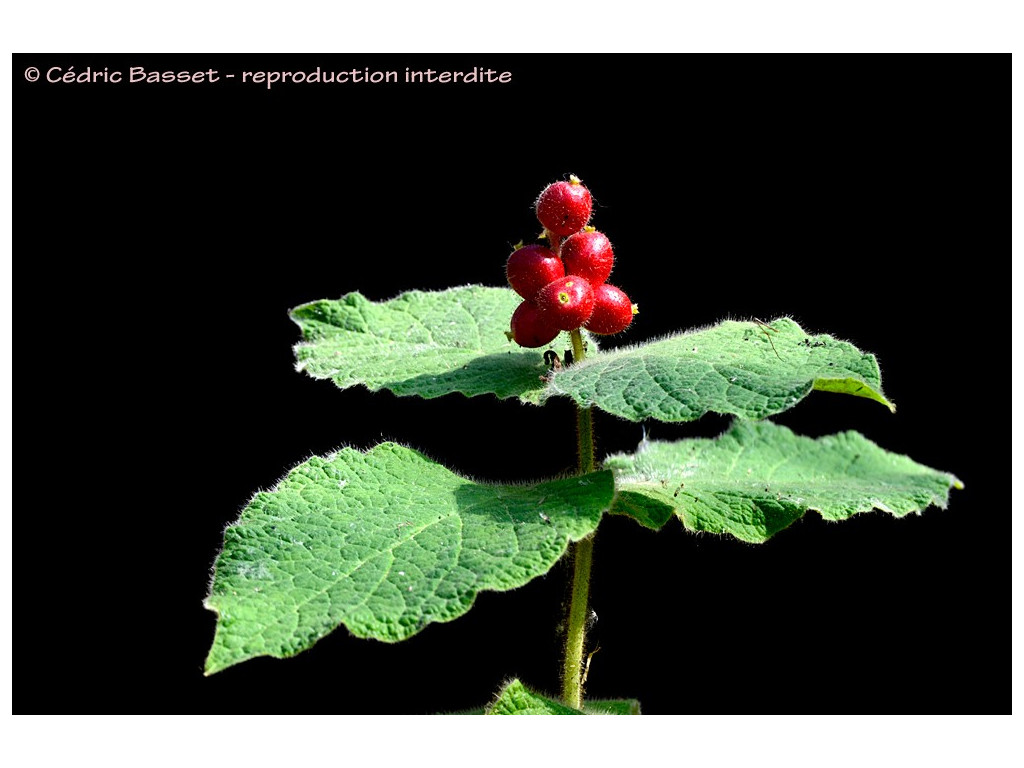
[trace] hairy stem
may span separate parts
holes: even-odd
[[[583,663],[589,587],[593,550],[593,534],[577,542],[573,547],[574,567],[573,581],[565,655],[563,665],[563,680],[562,697],[565,705],[578,709],[582,708],[583,694],[581,677]]]
[[[594,441],[592,408],[577,407],[578,463],[579,474],[586,474],[594,471]],[[572,344],[574,361],[581,363],[585,356],[585,349],[580,331],[577,329],[570,332]]]
[[[562,697],[565,704],[578,709],[582,708],[583,693],[581,681],[588,609],[590,576],[593,553],[593,533],[573,545],[574,568],[565,653],[563,662]],[[592,412],[590,408],[577,407],[578,463],[579,474],[584,474],[594,471],[594,444]],[[585,350],[579,329],[570,332],[575,362],[581,362],[585,356]]]

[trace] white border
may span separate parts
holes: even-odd
[[[16,2],[5,8],[5,35],[13,39],[11,52],[222,52],[226,53],[367,52],[943,52],[1011,51],[1020,27],[1011,0],[859,0],[850,3],[819,0],[694,0],[676,3],[648,0],[603,4],[573,0],[520,0],[514,4],[482,5],[475,0],[385,0],[372,4],[296,0],[283,7],[277,0],[184,0],[166,4],[103,0],[54,0],[42,3]]]
[[[569,720],[548,718],[382,717],[193,717],[55,718],[18,716],[13,765],[80,766],[260,766],[353,765],[398,766],[443,764],[449,766],[597,765],[632,766],[784,766],[788,768],[854,768],[890,766],[1018,768],[1021,749],[1013,743],[1013,717],[844,717],[728,716],[573,718]]]
[[[188,0],[162,6],[133,2],[61,2],[9,4],[2,25],[9,52],[343,52],[528,52],[551,51],[632,52],[1013,52],[1022,25],[1009,1],[976,0],[972,2],[887,0],[778,2],[732,1],[679,3],[666,14],[666,3],[647,0],[609,4],[523,0],[513,6],[495,5],[490,19],[479,2],[328,3]],[[543,765],[566,755],[590,764],[785,765],[789,766],[982,765],[991,768],[1020,763],[1021,751],[1011,718],[779,718],[775,717],[617,718],[613,721],[573,720],[575,727],[547,718],[476,720],[474,728],[460,718],[200,718],[36,717],[4,718],[2,741],[13,765],[302,765],[310,762],[395,764],[443,755],[446,764],[522,765],[524,749]],[[8,714],[13,708],[11,672],[12,570],[12,148],[11,59],[2,62],[4,162],[2,251],[0,255],[2,442],[0,509],[3,515],[3,685]],[[1014,382],[1022,379],[1014,343]],[[1014,271],[1014,339],[1018,336]],[[993,277],[1000,280],[1002,259],[997,259]],[[1014,450],[1014,478],[1021,458]],[[1014,700],[1020,686],[1014,669]],[[1024,527],[1016,525],[1015,547]]]

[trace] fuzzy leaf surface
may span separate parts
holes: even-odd
[[[581,711],[566,706],[555,700],[536,693],[530,690],[517,679],[508,683],[500,692],[497,699],[486,709],[486,714],[491,715],[583,715]]]
[[[636,700],[587,700],[582,711],[571,708],[554,699],[537,693],[529,689],[519,679],[514,679],[501,690],[496,700],[485,708],[484,714],[495,715],[640,715],[640,703]],[[477,714],[474,710],[463,714]]]
[[[878,509],[900,517],[936,505],[945,509],[950,489],[963,487],[955,476],[923,466],[905,456],[887,452],[858,433],[851,431],[814,439],[797,435],[787,428],[770,423],[736,420],[727,432],[715,439],[688,439],[675,442],[647,441],[634,454],[618,454],[607,458],[603,465],[615,473],[618,492],[613,511],[646,521],[674,514],[692,531],[729,534],[741,540],[760,544],[801,517],[812,509],[828,520],[839,521],[858,513]]]
[[[292,469],[272,491],[258,493],[243,510],[239,520],[225,531],[223,550],[215,563],[213,584],[205,605],[218,614],[216,634],[206,665],[207,674],[260,655],[287,657],[298,654],[342,624],[356,636],[394,642],[410,637],[430,623],[449,621],[467,612],[480,591],[514,589],[547,572],[564,553],[568,545],[592,532],[613,500],[613,483],[610,471],[529,485],[508,486],[468,481],[413,450],[386,442],[366,453],[346,448],[326,458],[314,457]]]
[[[374,392],[385,388],[400,396],[415,395],[430,399],[455,392],[470,396],[486,394],[536,403],[540,398],[543,385],[539,378],[547,372],[541,349],[523,349],[506,338],[512,314],[522,299],[509,288],[466,286],[436,292],[410,291],[385,302],[374,302],[354,291],[337,300],[314,301],[292,309],[291,317],[302,330],[303,340],[294,347],[297,369],[317,379],[330,379],[342,389],[361,384]]]
[[[592,715],[641,715],[641,706],[639,701],[635,699],[607,699],[605,700],[588,700],[584,702],[583,714]]]
[[[882,393],[879,368],[875,357],[829,335],[809,335],[792,319],[782,318],[766,326],[754,322],[726,321],[712,327],[675,335],[653,342],[605,352],[553,374],[544,396],[567,395],[580,405],[593,405],[609,413],[635,422],[650,418],[668,422],[696,420],[709,411],[757,420],[789,409],[815,389],[870,398],[895,409]]]

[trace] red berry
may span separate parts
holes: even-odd
[[[594,288],[606,282],[612,270],[614,259],[612,247],[607,237],[599,231],[583,231],[571,235],[562,243],[560,252],[566,273],[586,278]]]
[[[541,224],[548,230],[559,236],[569,235],[582,229],[590,219],[592,208],[592,198],[588,189],[575,177],[571,177],[571,181],[562,181],[551,184],[542,191],[536,203],[536,213]]]
[[[546,315],[533,302],[523,301],[512,315],[511,322],[510,338],[523,347],[535,348],[543,346],[551,342],[559,333],[560,329],[554,326]]]
[[[578,328],[589,320],[594,308],[594,292],[590,284],[585,278],[570,275],[550,283],[539,291],[536,297],[536,303],[552,324],[563,330],[573,330]]]
[[[523,298],[532,300],[539,290],[549,283],[565,275],[565,269],[561,260],[549,249],[540,245],[529,245],[515,250],[509,257],[506,267],[506,274],[509,285]]]
[[[586,323],[585,328],[589,331],[596,334],[613,334],[621,332],[629,326],[636,311],[627,295],[617,287],[609,284],[603,284],[594,289],[594,307],[592,315]]]

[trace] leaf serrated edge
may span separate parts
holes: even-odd
[[[318,299],[295,306],[288,311],[289,318],[300,330],[302,339],[291,346],[291,351],[294,359],[293,368],[296,373],[304,373],[312,379],[320,381],[334,381],[330,374],[314,374],[307,371],[308,360],[301,359],[300,351],[306,348],[316,346],[317,341],[309,339],[306,335],[302,320],[296,317],[296,313],[302,310],[324,302],[342,302],[350,299],[360,299],[371,305],[380,307],[393,301],[413,295],[423,296],[448,293],[454,291],[472,289],[495,290],[512,292],[508,286],[490,286],[472,283],[442,289],[428,290],[414,289],[403,291],[388,299],[378,300],[371,299],[358,291],[351,291],[336,299]],[[419,397],[425,399],[435,399],[451,394],[460,394],[468,398],[486,394],[490,394],[497,397],[496,393],[480,393],[475,396],[457,389],[450,392],[434,394],[429,396],[412,392],[395,392],[386,383],[374,388],[364,381],[356,381],[342,388],[335,382],[336,387],[343,390],[360,385],[372,394],[383,390],[391,392],[398,397]],[[544,386],[540,385],[516,395],[497,398],[501,400],[515,400],[524,405],[542,405],[544,398]],[[592,335],[588,334],[587,339],[592,344],[592,348],[597,349],[597,342]]]
[[[895,512],[879,499],[870,499],[871,507],[858,510],[845,517],[838,518],[827,516],[816,506],[808,505],[801,515],[784,528],[761,538],[743,538],[729,531],[713,531],[696,529],[687,524],[679,509],[678,503],[671,503],[657,498],[647,497],[651,502],[670,508],[668,517],[662,527],[674,517],[688,534],[702,535],[727,536],[742,542],[755,545],[762,544],[801,520],[811,511],[826,523],[840,523],[858,515],[863,515],[876,511],[883,512],[899,519],[912,514],[919,516],[932,505],[944,511],[950,505],[948,490],[944,498],[930,493],[930,502],[918,508],[900,514]],[[864,440],[884,453],[893,453],[855,430],[847,430],[814,438],[801,435],[789,428],[766,419],[764,423],[783,429],[798,437],[816,441],[825,438],[851,435]],[[654,530],[642,520],[627,511],[615,511],[620,495],[631,493],[629,488],[619,490],[619,471],[612,469],[615,484],[612,508],[606,513],[630,518],[642,527]],[[950,489],[963,490],[965,485],[956,475],[924,464],[904,454],[894,454],[908,459],[919,466],[937,475],[946,477]],[[693,440],[718,441],[730,434],[736,426],[736,419],[714,438],[684,438],[673,441],[661,441],[669,443],[683,443]],[[639,453],[652,442],[645,436],[632,453],[619,452],[605,457],[605,462],[610,458],[631,458]],[[656,482],[637,481],[632,484],[638,487],[645,486],[655,490],[661,486]]]
[[[288,310],[288,317],[300,330],[302,340],[292,345],[291,349],[293,356],[296,360],[294,367],[295,371],[300,373],[305,371],[307,361],[299,359],[299,351],[307,347],[315,346],[317,342],[309,340],[303,326],[303,319],[296,315],[302,311],[321,303],[328,302],[341,303],[353,301],[362,301],[369,305],[381,307],[391,302],[411,296],[426,296],[476,288],[486,289],[503,288],[499,286],[487,286],[480,284],[466,284],[442,289],[429,290],[413,289],[402,291],[388,299],[376,300],[370,298],[358,290],[348,292],[335,299],[323,298],[314,300],[297,305]],[[357,382],[373,393],[387,387],[371,388],[363,382]],[[330,380],[331,376],[316,376],[308,374],[312,378],[319,380]]]
[[[608,360],[610,356],[630,353],[658,343],[713,330],[728,322],[762,325],[758,319],[735,318],[728,315],[721,320],[682,331],[671,332],[640,342],[636,342],[606,350],[605,354],[589,357],[572,367],[576,372]],[[846,394],[862,397],[881,403],[894,414],[897,406],[884,396],[880,386],[877,390],[864,380],[851,378],[835,379],[817,377],[811,380],[809,388],[801,400],[815,390]],[[562,374],[557,372],[548,379],[547,385],[540,393],[539,404],[546,402],[550,397],[565,396],[577,402],[583,407],[601,407],[591,400],[582,403],[570,392],[557,386]],[[790,316],[780,316],[771,320],[767,325],[785,321],[791,322],[807,336],[816,338],[824,335],[837,342],[848,345],[862,354],[871,358],[881,378],[881,368],[875,355],[861,350],[857,345],[850,341],[826,334],[807,332],[800,323]],[[839,382],[853,382],[868,391],[863,394],[856,393],[850,389],[840,388]],[[705,408],[701,415],[716,411]]]
[[[239,523],[244,512],[260,494],[277,492],[293,471],[316,457],[324,461],[333,461],[339,453],[347,450],[365,456],[381,448],[400,448],[411,452],[428,462],[444,469],[462,480],[481,486],[512,487],[526,488],[540,484],[568,480],[579,476],[569,471],[545,480],[528,480],[505,482],[482,480],[456,472],[422,451],[400,442],[391,440],[382,440],[366,450],[347,445],[331,451],[323,456],[313,453],[288,469],[269,490],[262,489],[255,491],[241,508],[235,518],[224,527],[222,535],[230,528]],[[309,650],[312,646],[290,653],[279,654],[263,653],[221,666],[211,666],[210,662],[222,625],[220,620],[221,612],[210,601],[217,574],[217,564],[225,549],[222,544],[211,566],[207,594],[203,601],[203,607],[215,614],[217,618],[213,639],[205,660],[203,675],[207,677],[248,660],[265,656],[273,658],[287,659]],[[609,474],[611,479],[611,497],[606,507],[601,510],[598,522],[614,507],[617,491],[613,473],[609,470],[597,469],[593,474]],[[447,619],[434,621],[429,623],[444,624],[457,619],[469,612],[482,592],[507,591],[505,590],[481,589],[476,592],[463,613]],[[570,532],[566,532],[566,552],[570,543],[575,543],[591,534],[587,533],[575,538]],[[391,643],[403,642],[409,637],[394,640],[374,638],[382,642]],[[343,627],[348,628],[343,622],[330,631],[328,635]],[[539,574],[518,586],[522,586],[545,574]]]

